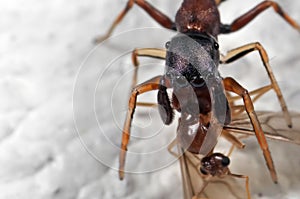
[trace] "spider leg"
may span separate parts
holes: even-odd
[[[256,137],[260,146],[262,150],[269,170],[272,178],[275,183],[277,183],[277,176],[275,168],[270,151],[269,150],[268,144],[265,136],[259,121],[256,114],[254,110],[253,104],[249,94],[248,91],[232,78],[226,77],[223,81],[225,90],[233,92],[241,96],[243,99],[245,106],[246,111],[249,117],[255,132]]]
[[[133,6],[135,4],[136,4],[149,14],[153,19],[159,23],[159,24],[168,29],[176,30],[175,25],[175,24],[171,19],[154,7],[151,4],[144,0],[128,0],[128,1],[125,7],[119,14],[110,27],[106,33],[102,36],[100,36],[95,39],[95,43],[99,43],[103,41],[109,37],[112,33],[118,24],[122,21],[125,16]]]
[[[122,135],[122,140],[121,144],[120,157],[119,162],[120,160],[119,171],[119,178],[122,180],[124,177],[125,157],[126,159],[127,146],[129,142],[130,136],[130,129],[135,109],[137,104],[136,105],[137,96],[144,93],[155,90],[158,90],[161,77],[162,76],[157,76],[153,78],[139,85],[138,85],[132,90],[131,95],[129,100],[128,109],[125,122],[124,125]]]
[[[225,34],[237,31],[242,28],[246,25],[261,13],[270,7],[273,7],[274,11],[278,14],[288,23],[299,32],[300,32],[300,26],[280,7],[278,3],[271,1],[263,1],[263,2],[259,4],[255,7],[243,15],[239,17],[235,20],[229,25],[227,25],[221,24],[220,30],[220,34],[221,33]]]
[[[232,50],[227,53],[226,55],[221,57],[221,61],[219,62],[226,64],[234,61],[249,53],[254,51],[258,51],[260,55],[261,59],[270,79],[271,83],[271,85],[276,94],[280,104],[288,126],[292,128],[292,121],[285,101],[280,88],[274,75],[271,67],[269,63],[269,59],[266,51],[260,43],[256,42],[257,43],[251,43]]]

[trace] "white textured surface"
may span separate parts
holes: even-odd
[[[124,7],[126,1],[85,1],[33,0],[21,1],[0,1],[0,97],[0,199],[29,198],[81,198],[181,198],[181,189],[179,167],[177,163],[156,172],[138,175],[128,174],[123,182],[118,181],[117,172],[98,162],[83,147],[82,140],[93,154],[104,158],[115,168],[118,160],[118,151],[108,150],[107,140],[94,134],[99,131],[93,110],[93,101],[88,101],[82,96],[75,96],[77,127],[82,139],[79,141],[73,120],[72,99],[74,82],[81,63],[93,47],[92,40],[96,35],[104,33],[120,10]],[[282,87],[290,108],[296,110],[300,110],[299,93],[300,56],[299,51],[300,35],[270,9],[241,31],[228,35],[222,35],[219,39],[222,52],[250,42],[260,41],[268,51],[275,74]],[[254,198],[276,198],[297,199],[300,194],[300,167],[299,146],[276,142],[271,142],[271,149],[278,172],[280,181],[279,185],[274,185],[271,181],[264,165],[261,153],[256,143],[250,140],[245,151],[233,153],[231,172],[249,174]],[[109,135],[116,121],[122,123],[124,119],[118,115],[113,122],[106,113],[110,111],[110,103],[104,96],[116,94],[118,101],[113,102],[115,109],[123,114],[128,90],[120,89],[116,92],[112,92],[112,81],[122,77],[131,64],[128,56],[119,63],[125,68],[113,71],[102,78],[101,93],[97,98],[96,111],[101,129]],[[163,47],[166,40],[161,36],[145,35],[145,42],[137,46],[131,39],[117,45],[108,45],[101,48],[105,50],[103,54],[93,53],[85,66],[93,66],[80,74],[81,84],[75,88],[82,92],[92,92],[96,88],[90,87],[90,80],[101,73],[102,61],[112,55],[126,51],[128,47]],[[267,83],[267,79],[258,55],[254,53],[239,61],[222,69],[222,74],[236,77],[246,87],[252,89]],[[160,27],[136,6],[114,33],[139,27]],[[229,22],[261,1],[249,1],[229,0],[220,7],[223,22]],[[277,1],[295,19],[300,22],[300,1]],[[172,17],[180,2],[154,0],[153,4]],[[156,117],[146,117],[148,113],[142,110],[136,116],[140,118],[150,119],[152,126],[145,126],[142,119],[136,120],[136,126],[143,127],[143,134],[153,127],[153,123],[159,122],[157,112],[149,112]],[[167,158],[161,155],[155,157],[149,162],[137,159],[128,162],[128,167],[141,168],[155,165],[157,160]],[[277,102],[271,93],[262,102],[257,104],[257,109],[275,109]],[[134,142],[130,147],[139,152],[151,149],[151,143]],[[120,141],[120,136],[111,135],[111,139],[117,146]],[[141,74],[141,81],[154,76],[147,73]],[[164,128],[165,132],[173,132],[172,128]],[[262,193],[263,197],[258,197],[257,193]],[[165,140],[170,141],[167,134]],[[135,36],[141,39],[141,34]]]

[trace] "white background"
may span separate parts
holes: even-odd
[[[120,144],[120,131],[112,132],[122,124],[129,90],[130,77],[125,76],[131,68],[129,51],[135,47],[164,47],[167,35],[172,36],[171,32],[162,30],[161,34],[155,35],[149,30],[116,42],[106,43],[97,49],[84,61],[94,46],[92,40],[106,31],[113,20],[125,5],[126,1],[116,0],[87,1],[31,0],[0,1],[0,147],[0,199],[29,198],[85,198],[181,198],[180,170],[178,163],[157,171],[144,174],[127,174],[124,181],[119,181],[116,170],[109,168],[118,166],[118,149],[110,150],[111,144],[101,133],[105,132],[112,144]],[[299,88],[300,60],[299,54],[300,34],[285,22],[270,8],[243,29],[230,35],[219,36],[220,50],[224,53],[233,48],[255,41],[261,42],[269,54],[271,64],[291,110],[299,110]],[[235,151],[232,156],[231,172],[250,175],[252,198],[299,198],[300,176],[299,146],[271,141],[270,146],[279,175],[279,185],[274,185],[271,181],[258,146],[254,139],[246,140],[247,148],[243,151]],[[251,54],[235,63],[221,68],[222,76],[234,76],[239,82],[250,90],[269,83],[257,52]],[[159,132],[161,126],[165,132],[174,132],[174,127],[167,128],[162,126],[155,109],[142,109],[137,114],[137,122],[133,125],[142,130],[133,132],[137,137],[154,129]],[[135,5],[132,10],[113,34],[138,28],[161,27]],[[222,22],[228,23],[260,2],[252,0],[229,0],[220,6]],[[139,170],[157,168],[157,161],[170,158],[167,152],[148,160],[133,159],[125,166]],[[180,4],[180,1],[166,1],[152,0],[152,4],[172,18]],[[300,23],[300,1],[278,1],[285,11]],[[279,110],[275,96],[272,92],[256,105],[256,109]],[[156,147],[156,143],[133,142],[129,147],[137,152],[146,152]],[[126,53],[111,66],[112,70],[101,76],[112,56]],[[141,71],[140,81],[148,79],[154,75],[146,69]],[[165,133],[161,143],[169,142],[174,135]],[[95,92],[96,102],[88,97]],[[221,143],[220,152],[226,153],[228,148],[223,148]],[[222,193],[222,189],[215,187],[214,191]],[[73,115],[75,101],[75,127]],[[113,118],[109,113],[117,111]],[[93,155],[106,164],[100,163]],[[73,92],[78,93],[73,100]],[[164,63],[159,62],[162,69]],[[241,188],[244,182],[240,181]]]

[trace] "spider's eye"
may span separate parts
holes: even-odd
[[[219,48],[219,44],[216,42],[214,42],[214,46],[215,50],[218,50]]]
[[[170,41],[169,41],[165,43],[165,48],[168,49],[170,45]]]

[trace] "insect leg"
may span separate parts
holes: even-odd
[[[189,167],[190,163],[188,161],[185,153],[183,153],[183,151],[181,147],[177,144],[179,158],[181,173],[182,183],[184,195],[184,199],[188,199],[192,198],[195,194],[195,189],[193,185],[192,180],[191,171]],[[181,154],[183,155],[179,155],[179,154]],[[194,167],[193,167],[194,169],[196,168]]]
[[[116,27],[122,20],[135,3],[136,4],[146,11],[151,17],[161,25],[166,28],[174,30],[176,30],[174,22],[172,22],[172,20],[164,14],[155,8],[150,4],[144,0],[128,0],[128,1],[125,7],[120,13],[114,21],[104,36],[97,37],[95,40],[95,43],[99,43],[108,38],[112,33]]]
[[[168,147],[170,152],[174,155],[179,158],[181,173],[184,196],[184,199],[189,199],[194,198],[198,199],[198,196],[205,193],[203,192],[205,187],[202,189],[203,184],[204,186],[204,179],[202,175],[200,173],[200,165],[201,159],[194,154],[191,153],[187,151],[184,151],[176,139]],[[169,149],[174,147],[175,144],[177,144],[178,154],[177,154]],[[207,184],[210,182],[206,182]],[[198,191],[200,190],[201,192]]]
[[[122,135],[122,140],[120,153],[120,157],[119,162],[120,160],[119,171],[119,178],[122,180],[124,177],[124,170],[127,147],[130,137],[130,129],[132,120],[136,106],[136,104],[137,96],[146,92],[154,90],[158,90],[161,77],[162,76],[157,76],[153,78],[139,85],[138,85],[132,90],[131,95],[129,100],[128,109],[125,122],[124,125]]]
[[[158,90],[158,93],[157,98],[159,111],[161,118],[166,125],[169,125],[173,120],[174,113],[167,93],[167,85],[161,85]],[[150,48],[144,48],[140,49],[135,49],[132,54],[132,60],[135,67],[132,84],[132,86],[135,86],[137,81],[138,67],[139,63],[137,59],[138,56],[144,56],[161,59],[165,59],[166,55],[166,50],[164,49]],[[161,84],[165,84],[166,83],[162,78],[162,80]]]
[[[229,103],[231,103],[234,105],[231,105],[231,110],[233,117],[240,115],[245,109],[246,108],[242,105],[236,105],[231,102],[233,102],[242,98],[239,96],[229,96],[228,99]],[[255,90],[249,92],[250,97],[251,96],[253,104],[254,103],[263,95],[272,89],[272,85],[268,85],[266,86],[265,86]]]
[[[291,117],[289,113],[283,96],[280,88],[272,71],[272,69],[269,63],[269,59],[266,51],[260,43],[256,42],[255,43],[251,43],[232,50],[228,52],[225,56],[221,57],[221,63],[226,64],[234,61],[249,53],[254,51],[258,51],[260,55],[261,59],[270,79],[271,83],[272,86],[277,96],[281,106],[284,115],[288,126],[292,128],[292,122]]]
[[[245,186],[247,195],[247,199],[251,199],[251,197],[249,185],[249,176],[244,175],[234,174],[229,172],[228,175],[238,178],[244,178],[245,180]]]
[[[266,10],[268,8],[272,6],[275,12],[278,14],[288,23],[294,28],[298,30],[300,33],[300,26],[285,12],[282,9],[278,4],[278,3],[271,1],[263,1],[263,2],[259,4],[255,7],[243,15],[238,18],[229,25],[227,25],[221,24],[220,31],[220,33],[225,33],[223,34],[234,32],[242,28],[246,25],[262,12]]]
[[[139,48],[141,49],[137,49],[133,50],[132,55],[132,61],[135,68],[132,83],[132,88],[137,84],[137,80],[138,68],[139,64],[138,57],[149,57],[161,59],[165,59],[166,55],[166,51],[165,49],[151,48]]]
[[[199,192],[198,192],[197,196],[192,198],[193,199],[201,199],[201,194],[204,193],[205,188],[206,188],[210,181],[209,177],[210,178],[209,176],[207,180],[203,180],[203,184],[202,185]]]
[[[233,135],[227,130],[223,129],[222,134],[223,137],[233,145],[231,147],[228,154],[226,155],[229,157],[233,151],[234,148],[236,147],[240,149],[243,149],[245,146],[245,144],[240,141],[239,138],[238,138]]]
[[[178,145],[178,143],[177,139],[174,139],[168,146],[168,150],[170,154],[171,154],[177,158],[180,158],[180,156],[182,153],[178,152],[180,153],[177,153],[171,150],[177,145]],[[179,148],[178,146],[178,150],[182,150]]]
[[[241,86],[238,82],[237,82],[232,78],[228,77],[223,80],[225,90],[233,92],[241,96],[243,99],[245,106],[245,108],[250,119],[257,138],[259,144],[262,150],[269,170],[272,178],[275,183],[277,183],[277,176],[274,164],[273,163],[272,157],[263,131],[254,109],[253,103],[247,90]]]
[[[272,89],[272,86],[270,85],[266,85],[268,86],[261,87],[252,91],[249,92],[249,94],[252,98],[253,103],[254,102],[257,101],[260,97]],[[236,101],[234,100],[238,100],[242,97],[238,96],[229,96],[229,97],[228,101],[231,102]],[[234,104],[233,106],[235,106]]]
[[[131,88],[134,88],[136,86],[138,77],[138,70],[139,64],[138,57],[150,57],[160,59],[165,59],[166,55],[166,51],[165,49],[151,48],[140,48],[138,49],[134,49],[132,52],[132,61],[135,68],[134,67],[134,72],[133,77],[132,84]],[[137,106],[150,107],[157,106],[157,104],[155,103],[141,102],[137,102]]]

